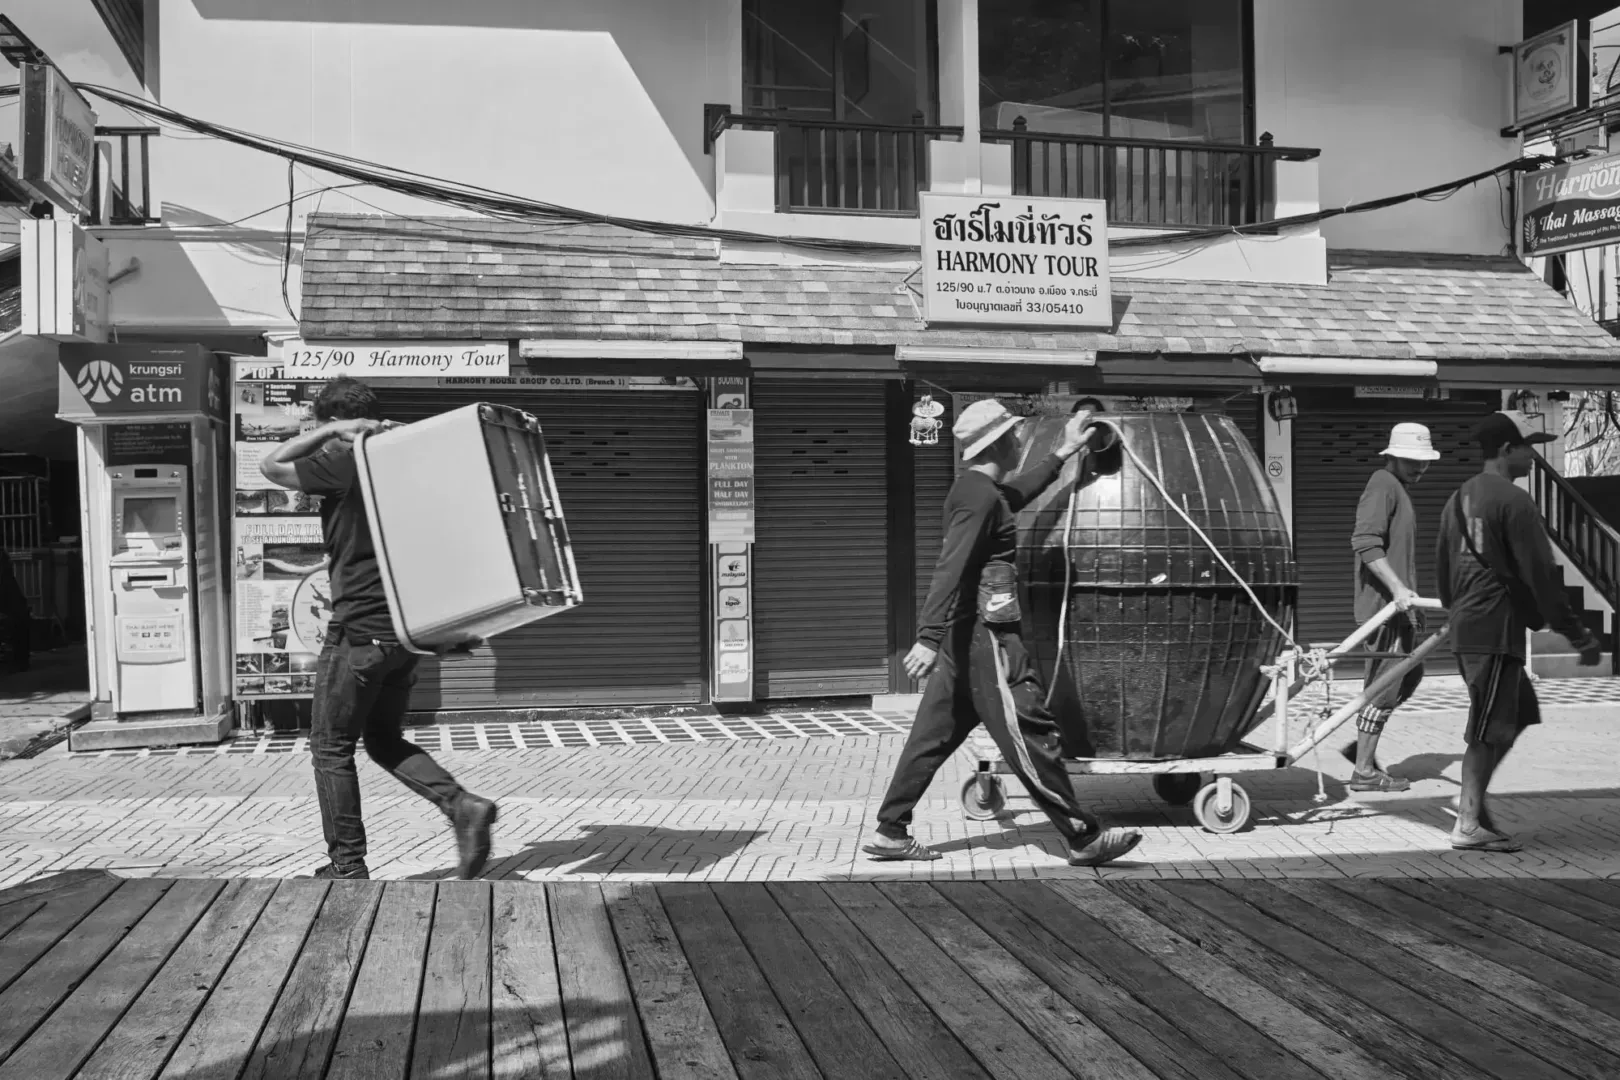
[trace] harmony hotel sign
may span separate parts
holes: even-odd
[[[1012,325],[1049,330],[1113,328],[1107,242],[1106,204],[1102,200],[1035,199],[1019,197],[925,193],[921,196],[923,305],[924,320],[930,324]]]
[[[1518,179],[1518,203],[1520,212],[1519,249],[1523,257],[1538,257],[1615,243],[1620,237],[1620,154],[1582,160],[1548,169],[1525,172]]]

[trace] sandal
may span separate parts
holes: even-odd
[[[941,854],[920,843],[914,838],[908,838],[903,846],[889,846],[872,843],[864,845],[862,850],[874,859],[880,861],[932,861],[942,858]]]
[[[1361,792],[1400,792],[1410,789],[1411,781],[1380,771],[1366,777],[1353,773],[1347,784],[1349,790]]]
[[[1068,856],[1069,864],[1075,866],[1099,866],[1113,861],[1127,854],[1138,846],[1143,838],[1139,830],[1114,828],[1106,830],[1094,839],[1079,848],[1071,847]]]
[[[1470,834],[1454,829],[1450,837],[1451,847],[1456,850],[1507,853],[1522,851],[1522,844],[1515,838],[1482,827]]]

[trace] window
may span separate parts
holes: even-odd
[[[1247,143],[1252,135],[1248,113],[1246,0],[998,0],[980,5],[980,103],[984,128],[1008,130],[1021,116],[1031,131],[1062,134],[1228,143]]]
[[[744,73],[744,113],[789,119],[887,125],[937,122],[936,29],[934,0],[743,0]]]

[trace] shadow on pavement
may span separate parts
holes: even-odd
[[[531,873],[543,873],[567,867],[571,875],[620,874],[665,874],[688,875],[700,872],[739,853],[765,833],[758,830],[682,830],[648,826],[602,824],[582,826],[578,837],[534,842],[513,853],[491,861],[481,876],[485,879],[524,877]],[[410,880],[437,880],[455,877],[456,867],[452,866],[411,876]]]

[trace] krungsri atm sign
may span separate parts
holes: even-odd
[[[1107,238],[1106,204],[1099,200],[1042,199],[926,193],[921,196],[923,313],[928,324],[1015,325],[1041,329],[1110,329],[1113,324]]]
[[[1620,242],[1620,153],[1524,173],[1518,179],[1520,216],[1519,249],[1523,257],[1543,256]]]

